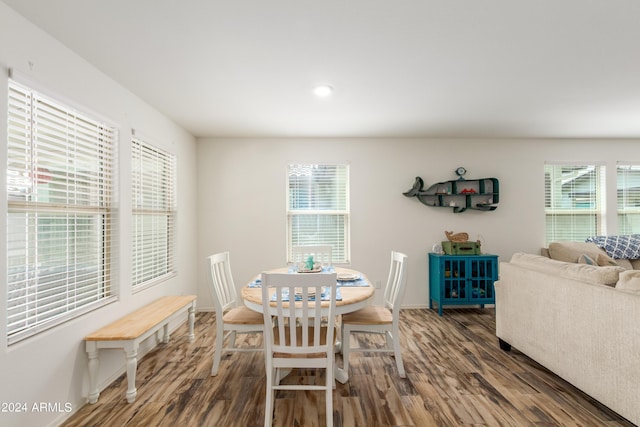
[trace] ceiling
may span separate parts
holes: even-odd
[[[640,0],[175,0],[1,0],[197,137],[233,136],[286,137],[555,137],[640,138]],[[312,87],[326,82],[335,88],[333,95],[322,99],[313,96]]]

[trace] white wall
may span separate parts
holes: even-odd
[[[6,320],[3,315],[0,324],[0,403],[26,403],[27,413],[0,412],[0,426],[36,426],[55,425],[70,414],[63,411],[32,412],[32,405],[40,402],[65,405],[70,402],[73,412],[85,403],[88,389],[87,362],[83,339],[85,335],[162,295],[195,293],[197,277],[196,212],[194,208],[196,197],[196,143],[193,137],[148,105],[24,19],[0,1],[0,119],[0,139],[6,148],[7,88],[7,68],[13,68],[20,79],[51,95],[71,103],[81,110],[97,114],[115,124],[120,129],[119,154],[119,191],[118,204],[120,231],[118,260],[120,271],[117,275],[120,297],[118,301],[32,338],[8,347],[6,337]],[[177,277],[133,295],[130,284],[130,201],[130,132],[132,128],[152,139],[154,143],[178,156],[178,195],[179,199]],[[124,354],[120,351],[102,351],[99,382],[102,387],[124,371]],[[0,246],[0,277],[6,277],[6,244]],[[0,281],[0,305],[6,308],[6,279]],[[6,200],[6,182],[3,174],[0,184],[0,199]],[[0,151],[0,163],[6,164],[6,149]],[[0,224],[7,224],[5,209],[0,214]],[[2,225],[0,234],[7,235]]]
[[[215,252],[227,250],[231,252],[232,268],[237,287],[241,287],[254,275],[265,269],[283,266],[286,260],[285,201],[286,163],[291,162],[346,162],[350,164],[352,268],[366,272],[371,280],[385,283],[391,250],[406,252],[409,257],[408,285],[403,307],[428,307],[427,255],[433,244],[445,240],[444,230],[469,233],[471,241],[481,237],[484,252],[498,254],[501,260],[508,260],[515,251],[536,252],[544,245],[544,162],[548,160],[561,161],[604,161],[609,171],[613,171],[617,160],[640,160],[639,140],[451,140],[415,139],[202,139],[198,141],[198,159],[199,299],[201,308],[213,306],[207,290],[209,282],[206,257]],[[453,213],[451,209],[428,207],[401,194],[413,186],[415,176],[422,176],[426,187],[433,183],[458,178],[453,171],[459,166],[467,167],[467,179],[493,177],[500,180],[500,202],[497,210],[489,212],[468,210],[462,213]],[[608,174],[610,184],[616,177]],[[610,226],[609,233],[617,231]]]

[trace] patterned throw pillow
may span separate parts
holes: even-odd
[[[608,255],[614,259],[636,259],[640,258],[640,234],[636,234],[632,235],[606,236],[596,236],[587,238],[585,242],[592,242],[606,251]]]

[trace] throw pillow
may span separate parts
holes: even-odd
[[[596,265],[601,266],[618,266],[618,265],[615,260],[610,257],[606,254],[602,253],[604,254],[598,254],[595,261],[596,261]]]
[[[617,289],[623,290],[630,291],[640,292],[640,271],[636,270],[626,270],[628,271],[620,272],[619,279],[615,287]]]
[[[585,254],[582,254],[578,259],[578,263],[582,264],[593,265],[599,265],[596,260]]]
[[[548,249],[550,258],[555,260],[574,263],[578,262],[579,257],[584,254],[595,260],[595,259],[599,253],[606,253],[594,243],[590,242],[589,243],[583,242],[562,241],[560,242],[553,242],[549,244]]]
[[[587,238],[586,242],[594,243],[606,251],[613,259],[635,259],[640,258],[640,235],[634,235],[602,236],[595,236]]]

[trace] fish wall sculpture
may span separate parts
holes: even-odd
[[[463,212],[468,209],[484,211],[492,211],[496,209],[499,201],[499,181],[495,178],[487,178],[471,180],[467,180],[461,177],[459,179],[435,183],[425,190],[424,187],[424,180],[420,177],[416,177],[412,188],[403,194],[407,197],[415,197],[426,206],[445,207],[453,208],[453,212],[458,213]]]

